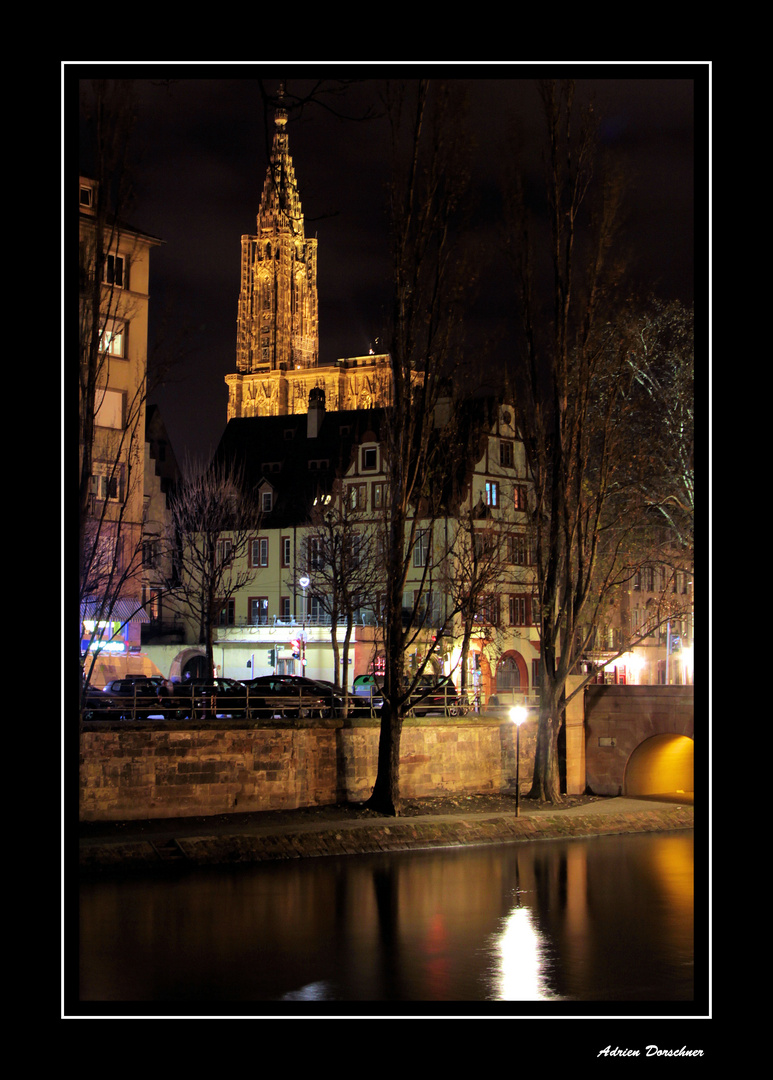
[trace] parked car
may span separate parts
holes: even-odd
[[[249,690],[249,697],[247,705],[249,715],[253,717],[265,717],[278,716],[290,718],[325,715],[330,710],[330,697],[319,686],[312,681],[299,676],[271,675],[243,681],[242,686]]]
[[[191,718],[211,718],[224,715],[239,717],[245,716],[247,712],[247,692],[244,684],[236,680],[225,678],[194,678],[167,685],[158,692],[164,715],[178,719]]]
[[[360,699],[365,699],[369,707],[375,709],[380,709],[383,704],[383,695],[374,675],[370,674],[363,674],[355,677],[353,684],[353,692],[356,697]]]
[[[136,675],[128,675],[121,678],[113,679],[101,690],[105,703],[105,709],[112,717],[117,716],[121,719],[132,720],[145,720],[149,717],[162,715],[159,699],[159,689],[164,680],[158,676]]]
[[[111,711],[112,699],[106,696],[101,689],[90,687],[85,690],[82,700],[83,719],[87,721],[94,720],[110,720],[114,715]]]
[[[414,715],[419,716],[440,712],[448,716],[457,716],[466,714],[468,707],[459,694],[450,677],[445,677],[437,682],[425,679],[420,680],[411,697],[411,707]]]
[[[345,698],[343,690],[335,684],[327,680],[317,680],[305,677],[299,676],[294,678],[296,678],[309,687],[310,692],[314,693],[318,693],[324,697],[327,703],[329,715],[333,715],[340,714],[344,707]],[[351,701],[351,695],[349,697]]]

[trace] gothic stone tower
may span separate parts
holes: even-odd
[[[281,91],[280,106],[276,111],[272,150],[257,218],[256,234],[241,237],[241,286],[238,308],[236,374],[225,377],[229,388],[228,417],[275,414],[287,411],[287,389],[282,376],[285,372],[313,367],[318,361],[317,240],[305,238],[303,216],[293,164],[288,150],[287,113],[281,106]]]
[[[238,306],[236,372],[224,377],[229,389],[227,419],[307,412],[311,389],[323,390],[327,408],[334,410],[386,405],[390,397],[389,357],[381,354],[339,359],[333,364],[319,365],[319,344],[317,280],[317,240],[305,238],[303,214],[293,164],[288,148],[287,119],[280,90],[271,154],[257,218],[256,234],[241,237],[241,286]]]

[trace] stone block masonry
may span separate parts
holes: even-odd
[[[196,726],[158,722],[89,723],[83,726],[80,761],[80,819],[84,821],[137,820],[300,808],[367,800],[376,778],[379,731],[378,722],[329,720],[297,722],[290,726],[253,724],[224,720]],[[456,720],[405,720],[401,743],[401,791],[404,798],[431,797],[449,793],[472,794],[514,791],[515,739],[512,723],[496,718],[465,718]],[[531,785],[537,722],[529,720],[520,731],[520,776],[522,792]]]

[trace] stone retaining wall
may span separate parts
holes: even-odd
[[[86,723],[81,738],[80,775],[80,819],[84,821],[132,820],[288,809],[368,799],[376,777],[379,728],[377,721],[312,721],[259,726],[224,719],[196,726],[161,722]],[[481,717],[450,720],[406,719],[401,740],[401,794],[407,799],[450,793],[470,794],[514,791],[515,773],[515,732],[509,720]],[[530,720],[520,730],[520,779],[522,792],[531,785],[537,722]]]

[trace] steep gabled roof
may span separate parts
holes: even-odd
[[[231,419],[228,424],[215,454],[215,461],[232,463],[243,469],[245,484],[256,493],[266,480],[275,494],[271,511],[264,518],[264,527],[285,528],[307,524],[316,496],[331,493],[335,481],[346,474],[366,433],[379,439],[384,409],[323,412],[317,436],[309,437],[309,414]]]

